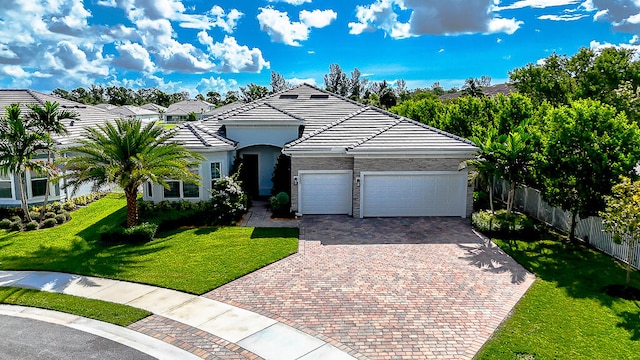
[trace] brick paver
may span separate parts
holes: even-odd
[[[166,342],[208,360],[256,360],[263,359],[249,351],[216,336],[201,330],[173,320],[157,315],[153,315],[128,326],[131,329]]]
[[[355,219],[341,216],[306,216],[302,219],[300,248],[298,253],[210,292],[205,297],[227,302],[270,316],[325,340],[358,358],[385,359],[470,359],[491,335],[532,283],[534,277],[494,245],[474,234],[467,220],[454,218]]]

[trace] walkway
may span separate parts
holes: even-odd
[[[167,289],[116,280],[60,273],[25,271],[0,271],[0,286],[10,286],[35,289],[72,295],[124,304],[151,311],[154,315],[130,326],[129,328],[169,343],[200,357],[210,359],[299,359],[303,360],[316,359],[354,359],[342,351],[320,339],[300,331],[277,320],[218,301]],[[175,352],[160,354],[161,358],[176,359]],[[105,333],[105,337],[117,341],[109,333]],[[176,358],[188,358],[189,353]]]
[[[267,201],[254,200],[251,207],[242,219],[240,226],[251,227],[298,227],[300,223],[300,219],[272,219],[270,210],[269,210]]]

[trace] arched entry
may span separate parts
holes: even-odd
[[[249,194],[253,198],[270,196],[271,189],[273,186],[272,177],[274,168],[278,157],[281,153],[281,147],[266,145],[255,145],[237,150],[237,157],[242,160],[243,167],[241,177],[245,188]]]

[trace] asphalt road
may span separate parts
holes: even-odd
[[[30,319],[0,315],[0,360],[31,359],[80,359],[147,360],[155,358],[116,342],[101,337],[64,326]]]

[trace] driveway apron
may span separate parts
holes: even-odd
[[[361,359],[471,359],[510,312],[532,283],[534,277],[492,243],[474,233],[467,218],[388,218],[356,219],[345,216],[306,216],[302,218],[298,253],[210,292],[205,297],[229,303],[271,317],[317,337]]]

